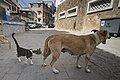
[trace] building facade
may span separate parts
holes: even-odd
[[[10,5],[7,1],[3,0],[0,0],[0,6],[2,10],[1,9],[2,13],[1,11],[2,16],[2,20],[9,21],[10,19],[10,11],[9,7]]]
[[[44,3],[48,5],[48,6],[51,10],[52,15],[51,22],[48,23],[50,24],[54,23],[55,19],[55,14],[56,10],[55,3],[55,0],[54,1],[54,2],[52,1],[44,1]]]
[[[10,19],[11,21],[15,21],[19,19],[20,8],[21,8],[18,2],[18,0],[5,0],[11,5],[9,6],[10,12]]]
[[[20,9],[20,16],[21,20],[24,20],[25,22],[32,23],[36,23],[37,21],[37,13],[33,11],[29,8],[24,8]]]
[[[19,18],[19,10],[20,10],[20,6],[19,6],[18,0],[0,0],[0,6],[3,8],[2,14],[3,14],[3,20],[6,20],[9,21],[14,19],[17,18],[16,19]],[[16,18],[16,17],[18,17]]]
[[[100,29],[100,20],[106,18],[120,17],[120,0],[60,0],[57,7],[56,16],[57,19],[55,23],[56,27],[57,28],[68,29],[84,31],[90,32],[90,30],[95,29]]]
[[[52,10],[49,8],[47,4],[45,4],[42,0],[41,2],[35,3],[31,3],[29,4],[29,8],[30,8],[37,13],[37,23],[40,24],[47,24],[45,25],[49,24],[49,23],[52,19]]]

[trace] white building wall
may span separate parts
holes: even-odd
[[[10,16],[10,14],[9,5],[8,5],[4,3],[1,3],[0,1],[0,6],[4,8],[5,8],[6,12],[6,15]]]

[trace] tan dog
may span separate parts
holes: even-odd
[[[105,30],[102,30],[98,31],[96,33],[87,35],[83,35],[79,36],[71,34],[62,34],[49,36],[46,40],[45,43],[43,55],[44,59],[43,60],[43,66],[45,66],[46,65],[44,61],[45,61],[48,56],[52,53],[52,60],[50,64],[54,73],[59,73],[59,72],[54,66],[54,64],[59,57],[62,51],[63,53],[66,52],[67,52],[71,54],[72,55],[76,55],[77,57],[77,59],[76,64],[78,68],[82,68],[81,67],[78,63],[79,57],[84,54],[86,55],[86,65],[85,70],[88,72],[90,72],[90,69],[88,67],[88,61],[89,61],[91,56],[94,52],[96,48],[96,46],[100,44],[101,43],[105,44],[106,43],[106,39],[109,37],[109,33]]]

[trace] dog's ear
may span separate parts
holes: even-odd
[[[107,30],[100,30],[100,34],[103,36],[107,36],[108,32]]]
[[[99,30],[94,29],[90,31],[93,32],[94,32],[94,33],[98,31]]]
[[[111,33],[108,33],[108,39],[112,38],[111,37]]]

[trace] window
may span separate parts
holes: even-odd
[[[38,18],[38,22],[42,21],[40,20],[42,19]]]
[[[28,12],[29,15],[33,13],[29,12]]]
[[[38,7],[42,6],[40,5],[42,4],[38,4]]]
[[[16,7],[12,6],[12,11],[16,11]]]
[[[9,7],[10,11],[12,7],[10,5]]]
[[[23,14],[26,14],[26,12],[23,12]]]
[[[74,7],[70,9],[67,10],[67,17],[77,16],[75,15],[77,15],[78,7],[76,7],[78,6]]]
[[[118,7],[120,7],[120,0],[119,0]]]
[[[32,9],[33,5],[33,4],[30,5]]]
[[[18,3],[18,0],[15,1]]]
[[[60,0],[59,3],[60,4],[64,2],[66,0]]]
[[[59,19],[64,19],[65,17],[65,11],[64,11],[60,13],[59,14]]]
[[[41,13],[41,11],[38,11],[38,15],[42,14]]]
[[[9,11],[9,8],[7,8],[7,11]]]
[[[112,9],[113,5],[113,0],[93,0],[88,2],[87,13],[91,13],[105,10]]]
[[[66,1],[64,0],[60,0],[60,2]]]

